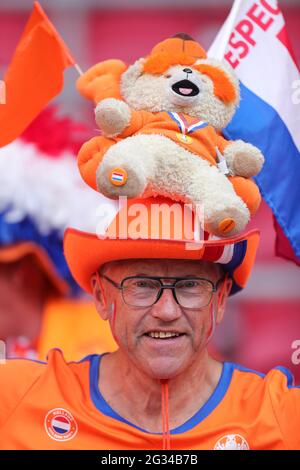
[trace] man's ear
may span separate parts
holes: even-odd
[[[219,289],[218,296],[218,304],[217,311],[216,324],[218,324],[222,321],[225,311],[225,309],[228,297],[232,287],[232,283],[233,283],[231,278],[226,277],[221,286]]]
[[[107,306],[107,301],[103,285],[104,284],[100,285],[99,282],[101,283],[101,279],[99,277],[96,273],[94,273],[91,278],[90,283],[91,287],[95,305],[97,311],[103,320],[107,320],[109,316],[109,312]]]

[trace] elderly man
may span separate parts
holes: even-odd
[[[199,244],[199,238],[178,234],[178,223],[170,224],[169,231],[164,228],[165,214],[156,220],[154,236],[151,206],[157,203],[157,199],[143,201],[144,214],[141,225],[136,219],[133,201],[125,214],[122,209],[103,237],[68,229],[65,238],[65,255],[74,277],[85,290],[93,294],[96,308],[103,319],[108,321],[119,348],[115,353],[89,356],[78,363],[66,363],[59,350],[50,352],[47,364],[19,361],[9,361],[0,368],[0,449],[230,449],[237,450],[260,449],[300,449],[298,428],[300,421],[300,389],[293,386],[289,372],[280,367],[265,375],[232,363],[220,363],[208,355],[207,346],[217,324],[222,320],[227,297],[244,287],[253,264],[259,238],[256,230],[232,239],[216,239],[204,233],[204,242]],[[164,200],[164,208],[170,208],[172,201]]]
[[[111,311],[119,314],[114,320],[113,331],[120,348],[115,354],[106,355],[101,362],[101,387],[103,395],[112,408],[126,421],[147,432],[156,433],[161,432],[161,385],[169,381],[170,407],[170,428],[174,429],[186,423],[207,401],[217,386],[222,374],[222,364],[216,361],[208,355],[206,347],[215,323],[220,323],[224,310],[225,296],[221,297],[221,290],[230,290],[231,280],[225,280],[219,265],[203,261],[159,259],[161,260],[129,260],[107,263],[102,267],[100,277],[93,275],[93,291],[97,309],[103,319],[109,319]],[[103,290],[99,287],[103,278]],[[188,383],[189,387],[183,387],[183,383]],[[112,383],[110,377],[116,377]]]

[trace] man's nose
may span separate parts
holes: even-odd
[[[176,301],[173,295],[172,289],[163,289],[162,294],[160,298],[152,307],[151,313],[155,317],[160,319],[164,321],[171,321],[175,320],[181,316],[181,310],[180,306]]]
[[[188,68],[184,68],[183,71],[184,72],[190,74],[194,72],[192,70]]]

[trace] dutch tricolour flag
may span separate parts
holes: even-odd
[[[263,196],[291,244],[300,264],[300,80],[299,72],[287,37],[285,21],[276,0],[236,0],[228,17],[210,49],[208,55],[212,57],[225,58],[235,70],[241,82],[241,104],[233,120],[224,132],[226,136],[232,139],[240,138],[255,145],[261,149],[266,159],[263,169],[256,179]]]
[[[61,434],[65,434],[70,431],[71,427],[69,420],[65,417],[60,415],[55,417],[54,417],[51,422],[51,424],[53,428],[57,433]]]
[[[112,181],[122,182],[124,178],[124,175],[118,172],[115,171],[113,172],[111,177]]]

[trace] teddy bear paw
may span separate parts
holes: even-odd
[[[237,141],[228,145],[225,150],[224,153],[227,163],[231,171],[232,175],[241,176],[248,178],[252,177],[258,174],[261,170],[264,162],[264,158],[260,150],[251,144],[246,143],[242,141]]]
[[[100,192],[105,196],[109,198],[116,199],[120,196],[127,196],[128,198],[141,197],[146,189],[147,183],[145,175],[137,168],[134,165],[127,162],[122,164],[122,166],[118,166],[111,164],[106,164],[106,162],[102,162],[99,166],[97,172],[97,185]]]
[[[224,210],[217,210],[212,212],[208,218],[204,222],[204,229],[210,233],[216,236],[224,238],[225,237],[231,237],[236,235],[242,231],[246,226],[249,220],[250,216],[249,210],[245,207],[240,207],[238,208],[234,207]]]
[[[131,115],[130,109],[128,105],[123,101],[112,98],[108,98],[103,100],[98,103],[95,109],[95,116],[96,122],[98,126],[104,134],[108,137],[112,137],[116,136],[122,132],[128,125],[130,121]]]

